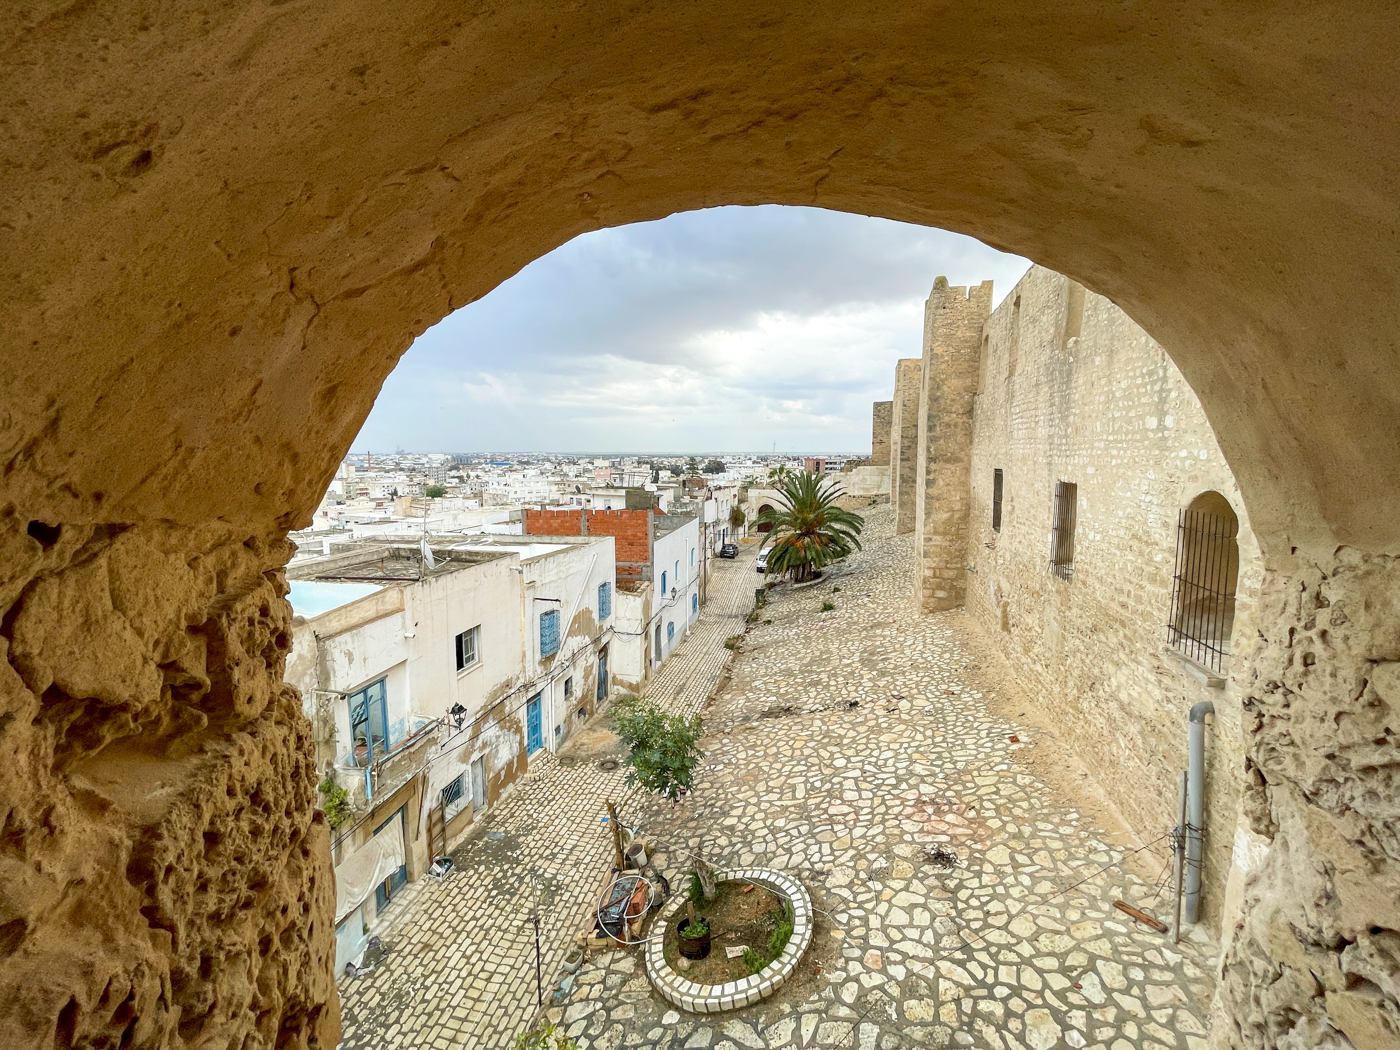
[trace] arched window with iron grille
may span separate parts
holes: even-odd
[[[1169,644],[1190,659],[1220,674],[1229,658],[1239,570],[1238,519],[1227,499],[1218,492],[1208,491],[1198,496],[1179,516],[1176,558],[1169,628]]]

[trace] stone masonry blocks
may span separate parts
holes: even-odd
[[[983,330],[991,311],[992,281],[985,281],[975,288],[951,287],[940,277],[926,302],[923,357],[918,415],[917,461],[915,469],[914,531],[916,553],[920,567],[919,591],[921,612],[928,613],[960,607],[964,601],[974,403],[978,381]]]
[[[893,401],[879,401],[872,404],[872,449],[870,462],[872,466],[884,466],[890,463],[891,427]]]
[[[889,462],[891,467],[891,503],[896,509],[896,531],[900,534],[912,532],[914,527],[914,480],[918,457],[918,414],[922,369],[922,359],[901,359],[896,363],[895,391],[891,413]]]

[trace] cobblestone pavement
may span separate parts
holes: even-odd
[[[441,884],[425,879],[411,885],[385,917],[383,937],[391,951],[382,965],[367,976],[340,981],[344,1048],[508,1047],[537,1011],[535,932],[531,916],[538,887],[545,996],[575,933],[583,926],[612,866],[612,832],[600,822],[608,798],[626,805],[633,795],[623,782],[623,771],[604,772],[594,764],[566,765],[547,753],[532,761],[530,771],[472,835],[452,852],[457,873]],[[723,641],[742,630],[756,583],[752,547],[737,561],[717,561],[703,614],[645,690],[673,710],[693,711],[712,693],[730,654]]]
[[[1204,1050],[1206,1011],[1213,988],[1213,946],[1202,931],[1177,946],[1111,908],[1117,898],[1169,917],[1168,894],[1124,868],[1128,852],[1019,759],[1034,733],[992,713],[951,616],[916,617],[910,537],[893,537],[888,506],[867,511],[866,549],[814,588],[784,588],[747,633],[729,683],[707,714],[706,757],[693,796],[678,808],[641,797],[631,807],[673,885],[682,885],[692,852],[702,848],[711,863],[782,868],[802,878],[819,910],[817,936],[794,982],[769,1001],[728,1015],[701,1017],[679,1014],[649,989],[637,950],[603,952],[586,962],[567,1000],[546,1013],[588,1049],[634,1046],[729,1050],[745,1047],[982,1047],[1008,1050],[1092,1047],[1096,1050]],[[1157,841],[1135,859],[1158,868],[1168,853]]]

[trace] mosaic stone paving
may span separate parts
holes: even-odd
[[[889,508],[869,510],[866,549],[816,587],[782,589],[747,632],[728,685],[707,712],[707,755],[693,796],[678,807],[637,797],[624,815],[639,820],[672,884],[680,885],[696,850],[716,865],[759,865],[787,870],[805,881],[819,910],[817,937],[797,980],[771,1000],[723,1018],[682,1015],[650,991],[635,950],[601,952],[586,962],[563,1001],[545,1012],[588,1050],[629,1046],[732,1050],[742,1047],[943,1047],[1204,1050],[1214,948],[1203,930],[1176,946],[1111,907],[1118,898],[1170,919],[1169,892],[1124,869],[1126,851],[1017,759],[1034,734],[994,714],[971,681],[972,660],[949,617],[915,618],[910,537],[892,536]],[[1164,842],[1152,842],[1140,858],[1159,868],[1168,856]]]

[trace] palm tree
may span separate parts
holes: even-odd
[[[859,536],[864,524],[862,517],[835,505],[841,489],[837,483],[825,484],[828,476],[802,472],[789,474],[781,479],[778,490],[786,506],[780,509],[767,508],[755,518],[759,525],[766,523],[772,526],[763,542],[764,547],[772,540],[773,546],[767,560],[767,573],[772,574],[790,573],[796,583],[811,580],[822,567],[860,548]]]

